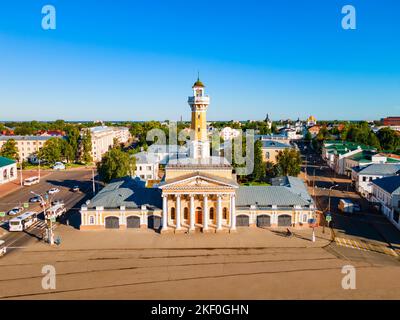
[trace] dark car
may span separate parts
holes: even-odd
[[[31,198],[30,197],[29,202],[33,203],[40,202],[41,201],[40,197],[36,196]]]

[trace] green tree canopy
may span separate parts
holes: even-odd
[[[379,130],[377,134],[377,139],[378,137],[381,147],[385,150],[390,150],[395,151],[400,148],[400,138],[398,134],[393,130],[389,128],[384,128],[380,130]]]
[[[123,177],[134,174],[136,158],[132,156],[126,152],[122,151],[120,147],[113,147],[103,156],[101,162],[97,164],[98,171],[101,178],[104,182],[109,182],[114,179]]]
[[[276,158],[277,160],[276,168],[277,168],[279,175],[287,176],[286,175],[292,176],[296,176],[300,173],[302,160],[301,159],[300,152],[294,149],[283,149],[285,150],[279,152]]]
[[[0,151],[0,156],[8,158],[19,161],[19,155],[17,145],[15,140],[13,139],[8,139],[3,145]]]
[[[266,173],[266,169],[262,156],[262,143],[259,139],[255,142],[254,151],[254,167],[253,172],[250,176],[253,181],[261,181],[265,180]]]

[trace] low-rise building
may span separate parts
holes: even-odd
[[[49,136],[17,136],[0,136],[0,149],[8,140],[12,139],[15,140],[18,151],[19,161],[27,161],[30,157],[38,152],[42,148],[46,141],[55,137]]]
[[[324,142],[322,149],[322,155],[323,159],[327,162],[328,166],[338,174],[342,175],[346,174],[346,166],[345,162],[347,158],[351,157],[364,151],[367,151],[376,153],[376,149],[372,147],[356,143],[337,140],[333,141],[328,141]],[[348,176],[351,173],[347,172]]]
[[[316,118],[312,115],[310,116],[308,117],[310,118],[308,118],[306,123],[308,127],[312,127],[316,125],[317,123],[317,122]]]
[[[0,157],[0,184],[3,184],[17,179],[17,165],[16,161],[13,160],[5,157]]]
[[[275,140],[261,140],[262,144],[262,153],[263,161],[266,162],[271,162],[275,164],[277,161],[277,156],[279,153],[281,151],[292,148],[292,146]]]
[[[316,137],[321,129],[321,126],[317,125],[313,125],[315,126],[310,127],[308,130],[311,135],[313,138]]]
[[[393,176],[391,177],[387,177],[375,180],[372,183],[372,201],[378,204],[382,213],[400,230],[400,222],[399,218],[400,206],[400,176]]]
[[[400,158],[398,158],[394,155],[381,153],[378,153],[371,151],[364,150],[360,152],[346,158],[345,159],[345,174],[351,177],[352,168],[357,167],[364,167],[370,164],[399,163],[400,165]]]
[[[400,164],[372,164],[362,167],[356,167],[352,168],[352,173],[351,178],[357,192],[370,201],[373,190],[373,184],[374,180],[379,179],[384,177],[395,176],[400,174]]]

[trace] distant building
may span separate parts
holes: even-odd
[[[61,137],[65,136],[66,135],[65,131],[59,130],[40,130],[38,131],[37,131],[36,135],[41,136]]]
[[[47,140],[48,140],[54,137],[50,136],[17,136],[0,136],[0,149],[8,140],[12,139],[16,141],[16,144],[20,161],[26,161],[41,149]]]
[[[364,167],[370,164],[398,163],[400,164],[400,158],[399,156],[381,153],[377,153],[372,151],[364,150],[349,157],[345,158],[345,171],[346,175],[351,176],[352,168],[357,167]]]
[[[282,151],[286,149],[291,149],[292,147],[291,145],[283,143],[278,141],[272,140],[261,140],[262,144],[262,153],[263,161],[266,162],[271,162],[275,164],[277,161],[277,155],[278,155],[280,151]]]
[[[266,122],[268,128],[271,129],[272,127],[272,122],[269,117],[268,112],[264,121]]]
[[[313,125],[315,126],[311,126],[308,130],[313,138],[316,137],[321,129],[321,126],[317,125]]]
[[[399,217],[400,207],[400,176],[393,176],[391,177],[387,177],[375,180],[372,183],[372,197],[371,201],[375,203],[379,204],[381,212],[400,230],[400,221]]]
[[[92,156],[94,162],[98,162],[101,161],[103,155],[112,147],[114,143],[114,139],[117,139],[118,143],[124,143],[128,142],[131,136],[128,128],[124,127],[115,127],[99,126],[90,128],[91,135],[92,139],[92,148],[91,152]]]
[[[17,179],[17,166],[16,161],[13,160],[8,158],[2,157],[0,157],[0,184],[3,184]]]
[[[383,125],[386,126],[395,126],[400,127],[400,117],[387,117],[383,119],[382,118]]]
[[[312,115],[310,116],[309,116],[307,120],[306,125],[309,127],[315,126],[317,123],[317,122],[316,118]]]

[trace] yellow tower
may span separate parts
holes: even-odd
[[[210,146],[207,133],[206,112],[208,108],[209,102],[209,96],[205,94],[204,90],[205,88],[204,84],[198,78],[192,87],[193,91],[193,96],[188,96],[188,104],[190,105],[192,114],[191,119],[191,128],[194,133],[194,141],[191,142],[190,153],[193,158],[205,158],[209,157],[210,153]]]

